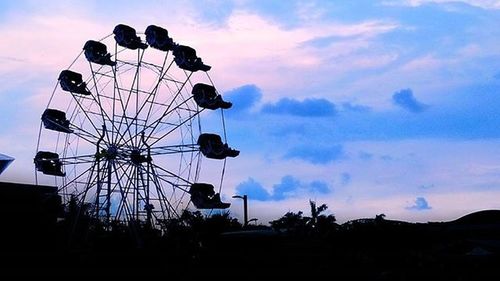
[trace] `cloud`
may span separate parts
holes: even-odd
[[[405,208],[409,210],[414,210],[419,211],[428,210],[432,209],[431,205],[430,207],[427,201],[424,197],[417,197],[413,205]]]
[[[322,181],[314,181],[310,183],[310,190],[314,193],[327,194],[331,192],[331,190],[326,182]]]
[[[293,196],[297,189],[301,187],[301,182],[292,176],[288,175],[282,178],[280,183],[273,186],[273,194],[272,198],[275,200],[284,200],[285,198]]]
[[[223,96],[225,100],[229,101],[233,103],[233,105],[229,111],[226,112],[232,113],[236,113],[247,112],[253,107],[261,100],[262,96],[261,90],[257,86],[253,84],[248,84],[225,92]]]
[[[346,186],[344,185],[348,185],[351,181],[351,175],[348,173],[345,172],[341,174],[341,185]]]
[[[381,155],[379,158],[384,161],[390,161],[394,160],[394,157],[393,157],[389,155]]]
[[[355,104],[348,102],[344,102],[346,103],[342,103],[342,108],[344,111],[361,112],[370,112],[371,110],[371,108],[367,106]]]
[[[403,89],[398,92],[394,93],[392,97],[392,100],[395,105],[399,106],[408,111],[415,113],[419,113],[425,111],[428,107],[428,105],[426,105],[416,100],[411,89]]]
[[[327,164],[333,161],[338,160],[344,157],[345,155],[343,147],[340,145],[335,145],[328,147],[309,145],[311,146],[301,146],[290,149],[285,155],[285,159],[300,159],[309,162],[313,164]]]
[[[237,194],[246,194],[250,200],[265,201],[282,201],[286,199],[296,197],[305,194],[327,194],[331,192],[331,189],[327,183],[321,180],[317,180],[310,182],[303,182],[296,178],[290,175],[285,175],[279,183],[273,185],[272,192],[267,191],[260,183],[251,178],[237,185],[236,190]]]
[[[423,184],[417,187],[420,189],[425,190],[430,189],[435,187],[435,185],[433,184],[426,184],[428,185]]]
[[[239,184],[236,188],[236,190],[238,194],[245,194],[251,199],[261,201],[266,201],[270,199],[271,197],[267,190],[259,183],[257,182],[252,178],[248,178],[248,180]]]
[[[396,1],[392,0],[393,1],[386,1],[382,3],[389,5],[406,5],[410,6],[415,7],[423,5],[430,3],[443,4],[447,4],[451,3],[451,4],[460,2],[472,6],[479,7],[485,9],[500,9],[500,5],[499,1],[495,0],[406,0],[402,1],[400,0]]]
[[[324,48],[328,47],[335,43],[341,42],[346,39],[354,39],[358,37],[357,35],[342,36],[334,35],[332,36],[317,37],[304,42],[303,41],[303,46],[305,47]]]
[[[275,114],[282,114],[298,116],[305,117],[327,117],[334,116],[337,112],[335,105],[331,102],[325,99],[316,99],[312,98],[301,101],[293,99],[287,98],[281,98],[277,103],[271,104],[265,104],[262,109],[262,112],[266,113]]]
[[[372,153],[364,152],[366,151],[361,151],[358,153],[358,157],[363,160],[371,160],[373,158],[373,154]]]
[[[331,81],[331,76],[340,71],[344,72],[353,68],[357,68],[357,58],[351,58],[350,54],[358,50],[364,50],[371,45],[373,40],[383,34],[391,32],[400,27],[392,21],[388,22],[370,20],[345,23],[336,20],[327,22],[317,21],[286,28],[281,20],[272,20],[273,16],[265,16],[250,9],[244,4],[232,11],[223,25],[208,25],[204,22],[197,22],[186,24],[186,20],[177,21],[181,24],[171,23],[173,34],[175,28],[186,38],[192,36],[191,40],[196,42],[201,54],[206,62],[214,66],[214,71],[210,74],[225,87],[231,87],[251,81],[259,81],[260,86],[274,95],[274,101],[285,93],[289,97],[301,96],[306,90],[310,91],[311,86],[321,80]],[[320,49],[309,47],[304,47],[303,42],[317,37],[339,36],[351,38],[344,42]],[[349,57],[349,61],[344,60],[333,64],[329,63],[333,57]],[[330,75],[323,75],[327,70]],[[296,83],[299,76],[301,83]],[[360,35],[351,39],[352,35]],[[331,68],[337,69],[332,73]]]
[[[464,89],[450,89],[454,96],[444,97],[440,100],[437,96],[433,101],[435,108],[430,108],[422,114],[413,114],[394,106],[385,108],[385,110],[375,109],[365,113],[359,113],[344,111],[341,106],[337,115],[333,118],[306,118],[288,115],[262,114],[258,110],[259,105],[254,106],[247,117],[227,122],[229,135],[233,143],[238,143],[240,149],[254,153],[269,154],[286,159],[300,159],[310,163],[319,164],[335,163],[334,161],[340,159],[333,154],[331,147],[337,144],[344,144],[346,150],[350,141],[408,140],[419,138],[435,138],[470,139],[499,138],[500,132],[496,129],[500,124],[500,119],[495,117],[500,108],[500,101],[495,97],[500,89],[500,83],[491,81],[486,84],[468,87]],[[379,165],[378,160],[391,161],[392,151],[371,151],[368,147],[360,150],[346,151],[346,155],[361,160],[369,161],[371,155],[373,165]],[[219,119],[215,119],[214,124],[218,125]]]

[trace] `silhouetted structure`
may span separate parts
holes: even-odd
[[[173,53],[175,61],[179,68],[190,71],[195,72],[200,70],[205,72],[211,69],[211,66],[207,65],[203,63],[202,59],[197,56],[195,49],[191,48],[192,47],[181,45],[177,45],[174,49]]]
[[[215,159],[223,159],[227,157],[234,157],[238,156],[240,152],[237,150],[230,148],[227,143],[223,143],[221,137],[215,134],[204,133],[199,136],[197,143],[200,147],[201,151],[205,157]]]
[[[41,119],[43,124],[46,129],[62,132],[67,133],[73,133],[72,129],[69,128],[70,124],[69,120],[67,120],[65,112],[59,110],[53,109],[46,109],[42,115]]]
[[[246,229],[226,212],[207,216],[198,211],[185,211],[178,217],[163,221],[164,233],[154,232],[147,228],[138,228],[144,238],[141,249],[136,248],[130,228],[120,223],[114,224],[111,231],[104,231],[93,224],[77,248],[68,248],[66,243],[56,243],[55,237],[64,237],[74,213],[81,208],[75,200],[72,206],[67,206],[63,221],[55,224],[57,209],[47,211],[60,204],[45,204],[45,199],[55,192],[54,188],[0,183],[0,192],[7,184],[9,192],[0,194],[2,198],[17,196],[28,199],[22,207],[28,210],[19,216],[16,204],[11,203],[9,208],[3,205],[3,249],[0,254],[7,258],[0,266],[5,274],[7,268],[22,267],[14,272],[16,276],[39,274],[39,270],[25,270],[38,267],[46,273],[58,274],[77,273],[83,276],[94,276],[97,270],[112,270],[112,276],[150,276],[196,278],[220,278],[220,271],[213,271],[223,262],[225,273],[229,275],[246,273],[242,280],[258,279],[264,269],[267,277],[286,278],[305,276],[309,278],[384,280],[420,280],[424,278],[432,280],[497,280],[500,276],[498,269],[500,246],[500,211],[492,210],[473,213],[451,222],[413,223],[389,220],[380,215],[370,218],[354,220],[338,226],[330,216],[329,222],[336,226],[332,229],[320,227],[321,221],[329,217],[320,213],[326,209],[326,205],[317,205],[311,201],[311,217],[302,216],[302,212],[290,212],[276,221],[292,226],[289,231],[274,231],[265,226],[250,226]],[[8,216],[17,216],[12,224],[6,224]]]
[[[126,48],[134,50],[139,49],[145,49],[149,46],[147,44],[142,42],[140,37],[136,35],[136,30],[133,28],[129,26],[123,24],[119,24],[114,28],[113,32],[115,36],[114,37],[118,45],[119,45]]]
[[[106,45],[100,42],[92,40],[88,40],[85,44],[83,48],[85,56],[89,62],[91,62],[102,65],[106,65],[113,66],[117,63],[111,60],[111,55],[112,54],[108,53]]]
[[[204,183],[195,183],[191,185],[189,192],[191,195],[191,200],[195,206],[199,209],[225,209],[230,207],[230,203],[222,203],[219,193],[215,193],[213,185]]]
[[[55,226],[58,218],[62,213],[61,199],[57,192],[56,187],[48,186],[40,186],[25,184],[0,182],[0,222],[1,226],[0,237],[0,248],[7,249],[55,248],[56,239]]]
[[[83,78],[81,74],[70,70],[62,70],[59,76],[59,81],[61,88],[65,91],[66,91],[77,94],[86,95],[91,95],[91,93],[87,88],[86,82],[83,81]]]
[[[175,47],[175,43],[174,43],[172,38],[169,37],[168,32],[166,29],[153,25],[151,25],[146,28],[145,32],[146,36],[146,40],[149,45],[154,48],[163,51],[171,51]]]
[[[0,175],[14,160],[14,158],[3,154],[0,154]]]
[[[249,223],[248,216],[248,196],[246,195],[241,196],[239,195],[234,195],[236,196],[232,196],[232,198],[238,198],[243,200],[243,209],[244,213],[243,220],[243,224],[245,227],[248,226],[248,221]]]
[[[215,87],[206,84],[200,83],[196,83],[198,84],[194,85],[192,91],[193,97],[197,104],[201,107],[213,110],[221,108],[225,109],[229,109],[232,105],[232,103],[224,101],[220,95],[216,91]]]
[[[39,151],[35,156],[34,161],[36,170],[46,174],[56,176],[61,176],[61,177],[66,175],[62,170],[62,163],[59,158],[59,155],[56,153],[45,151]]]
[[[41,117],[43,125],[40,129],[66,133],[64,141],[60,141],[58,134],[40,132],[34,163],[37,171],[49,176],[63,177],[56,180],[64,202],[77,207],[66,217],[76,220],[80,215],[85,221],[74,228],[100,229],[107,231],[129,227],[135,237],[142,235],[141,231],[160,231],[164,222],[177,216],[192,203],[199,209],[225,209],[231,205],[221,201],[220,189],[216,194],[213,184],[197,182],[203,169],[201,158],[223,159],[238,156],[239,151],[230,148],[227,142],[223,110],[232,107],[217,91],[208,72],[211,68],[198,57],[194,48],[176,43],[165,28],[150,24],[145,31],[145,41],[131,25],[119,24],[113,28],[113,34],[100,40],[87,40],[83,46],[83,51],[67,69],[61,71],[51,101],[63,94],[71,100],[62,112],[60,105],[46,108]],[[205,109],[220,111],[224,143],[219,135],[203,133],[200,116]],[[223,182],[226,161],[219,161],[220,171],[218,182]],[[143,81],[154,81],[153,86]],[[199,79],[205,83],[197,83]],[[198,71],[207,72],[194,74]]]

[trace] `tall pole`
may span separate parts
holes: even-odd
[[[110,227],[111,209],[111,187],[112,175],[111,177],[112,169],[112,162],[110,162],[115,160],[108,160],[107,175],[107,182],[106,207],[106,221],[108,229]]]
[[[243,199],[244,209],[244,226],[246,227],[248,224],[248,206],[247,199],[248,199],[247,195],[239,196],[241,195],[236,195],[231,197],[236,198]]]
[[[248,224],[248,208],[247,199],[247,195],[243,195],[244,209],[244,226],[246,227]]]
[[[145,140],[145,134],[143,130],[141,133],[141,139],[144,145],[147,149],[146,168],[146,174],[147,180],[146,178],[145,197],[145,201],[147,220],[147,226],[150,227],[152,226],[152,215],[153,205],[150,204],[150,190],[149,179],[151,164],[151,154],[150,147]]]
[[[100,199],[102,187],[102,181],[100,175],[100,157],[101,159],[100,152],[100,144],[101,142],[104,138],[106,132],[106,128],[104,124],[102,127],[102,134],[98,140],[96,146],[96,154],[95,154],[97,165],[97,194],[95,203],[96,205],[96,215],[97,219],[100,219],[100,210],[101,212],[100,203],[101,205]]]

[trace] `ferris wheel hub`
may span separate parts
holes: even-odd
[[[116,159],[116,157],[118,154],[118,148],[114,145],[110,145],[108,148],[107,152],[108,154],[108,158],[109,160],[114,159]]]
[[[140,151],[138,150],[132,150],[132,152],[130,154],[130,159],[133,164],[138,165],[139,165],[146,162],[150,162],[152,161],[151,157],[145,155],[141,155]]]
[[[108,149],[102,149],[99,154],[98,152],[96,155],[96,158],[99,159],[104,158],[107,160],[112,160],[116,159],[119,153],[118,154],[118,149],[115,145],[111,145],[106,148]]]

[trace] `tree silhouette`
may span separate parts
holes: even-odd
[[[309,200],[311,217],[306,217],[302,216],[303,212],[299,211],[298,213],[288,212],[282,217],[276,220],[270,222],[271,227],[279,231],[285,231],[289,233],[300,234],[319,235],[324,236],[337,228],[336,219],[333,214],[327,215],[322,214],[329,208],[326,204],[319,205],[318,207],[315,201]]]
[[[205,216],[199,211],[192,211],[185,209],[178,218],[173,218],[163,221],[162,223],[164,231],[168,236],[174,238],[191,236],[194,239],[203,239],[208,237],[212,237],[226,231],[232,231],[239,230],[243,227],[236,218],[232,218],[229,212],[219,213],[209,216]]]
[[[242,228],[241,222],[240,224],[237,219],[231,217],[229,212],[224,212],[222,213],[218,213],[210,216],[205,219],[204,229],[206,233],[213,234],[219,234],[223,232],[239,230]]]
[[[317,207],[316,202],[311,200],[309,200],[311,216],[309,219],[308,224],[313,227],[314,227],[317,225],[318,219],[319,216],[325,216],[323,215],[319,215],[322,213],[328,209],[328,206],[325,204],[320,205],[322,206]]]
[[[310,207],[311,213],[311,217],[306,219],[309,219],[308,224],[310,227],[313,234],[319,235],[323,236],[328,234],[337,228],[336,219],[333,214],[327,215],[321,214],[329,208],[326,204],[322,204],[318,208],[315,201],[309,200]]]
[[[376,215],[375,218],[375,222],[378,223],[382,223],[385,219],[386,215],[382,213],[383,214]]]
[[[287,212],[285,215],[278,219],[270,222],[271,227],[279,231],[284,231],[289,233],[293,233],[302,232],[306,229],[307,224],[307,220],[302,216],[303,212],[300,211],[296,213],[292,212]]]

